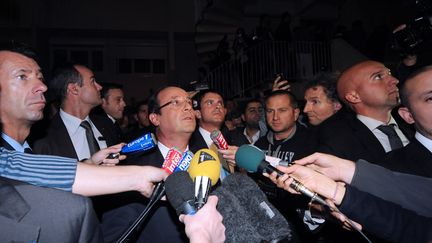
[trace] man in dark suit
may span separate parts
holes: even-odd
[[[44,138],[35,142],[34,148],[35,152],[42,154],[47,154],[64,156],[74,158],[81,160],[90,157],[93,153],[101,148],[105,148],[119,142],[114,133],[114,128],[113,124],[106,120],[95,117],[89,117],[90,111],[95,107],[101,104],[101,99],[100,94],[101,86],[97,83],[92,71],[86,67],[81,65],[67,65],[56,70],[50,84],[50,91],[54,93],[61,101],[61,109],[54,117],[48,129],[47,134]]]
[[[98,221],[92,209],[90,201],[84,197],[59,190],[39,187],[16,181],[0,177],[0,198],[2,198],[0,205],[0,226],[1,230],[0,239],[1,242],[68,242],[72,243],[79,242],[103,242],[101,235]]]
[[[404,129],[404,124],[398,124],[391,115],[391,110],[399,104],[399,94],[397,86],[398,80],[392,76],[389,69],[379,62],[371,61],[364,61],[353,66],[344,71],[338,80],[337,87],[340,99],[350,108],[355,112],[353,113],[343,113],[334,115],[327,120],[321,125],[319,135],[319,151],[333,154],[346,159],[356,160],[361,158],[366,159],[371,162],[380,162],[386,153],[399,147],[407,145],[412,134],[409,129]],[[389,137],[385,132],[381,130],[381,125],[391,127],[393,137]],[[399,140],[394,142],[391,140]]]
[[[263,107],[261,101],[256,99],[252,99],[247,101],[244,107],[243,111],[240,118],[244,121],[245,127],[240,127],[228,132],[227,137],[227,142],[231,145],[240,146],[244,144],[253,144],[261,137],[265,135],[260,129],[259,123],[261,116],[263,112]]]
[[[157,148],[149,152],[134,155],[128,160],[137,165],[148,165],[161,167],[164,160],[170,148],[175,147],[182,151],[190,150],[196,152],[188,144],[196,125],[195,114],[192,108],[192,101],[189,96],[183,89],[176,87],[167,87],[162,89],[152,96],[149,101],[149,119],[156,128],[155,131],[158,142]],[[138,238],[138,242],[186,242],[187,238],[182,225],[179,221],[174,209],[166,202],[159,202],[157,208]],[[121,234],[129,225],[137,217],[144,207],[146,202],[142,200],[138,201],[134,195],[122,195],[116,200],[121,200],[124,205],[127,202],[135,202],[113,210],[105,214],[102,219],[102,226],[105,239],[109,241],[117,239]],[[126,218],[123,215],[131,215]]]
[[[401,99],[403,107],[399,108],[399,114],[407,123],[414,124],[416,131],[415,138],[405,147],[391,152],[386,159],[381,165],[389,169],[405,173],[414,174],[427,177],[432,177],[432,123],[430,99],[430,94],[432,91],[432,66],[427,66],[411,74],[402,86],[401,93]]]
[[[123,88],[122,85],[114,83],[101,83],[102,87],[101,94],[102,103],[101,103],[100,107],[96,107],[91,114],[94,115],[99,115],[103,119],[112,124],[114,128],[113,132],[113,136],[117,139],[116,143],[123,142],[123,133],[118,122],[123,118],[124,114],[124,109],[126,105],[124,98]],[[98,126],[96,123],[96,127],[102,127]]]

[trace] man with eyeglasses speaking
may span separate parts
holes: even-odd
[[[187,92],[182,89],[177,87],[170,86],[161,89],[150,98],[148,104],[150,122],[156,127],[155,131],[158,142],[158,148],[149,152],[129,156],[129,161],[133,161],[135,165],[148,165],[161,167],[164,160],[170,148],[175,147],[183,152],[189,150],[196,153],[195,149],[189,148],[189,140],[196,127],[196,122],[195,113],[192,106],[192,101]],[[179,221],[175,211],[167,202],[158,202],[159,205],[139,236],[138,242],[189,242],[183,230],[184,226]],[[141,197],[139,199],[141,203],[131,203],[119,208],[113,210],[105,214],[102,219],[102,223],[103,233],[106,241],[109,242],[117,239],[125,229],[129,226],[142,210],[145,206]],[[128,195],[127,202],[136,202],[135,199]]]

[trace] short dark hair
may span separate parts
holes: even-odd
[[[401,104],[404,106],[409,108],[409,103],[408,98],[409,94],[407,90],[407,83],[408,83],[417,76],[427,71],[428,71],[432,70],[432,65],[428,65],[430,66],[425,66],[417,70],[412,73],[407,77],[405,82],[402,85],[400,90],[400,94]]]
[[[103,87],[102,88],[100,94],[101,94],[101,98],[102,98],[106,99],[108,94],[109,90],[114,89],[118,89],[123,90],[123,85],[116,83],[104,82],[99,84]]]
[[[75,67],[78,64],[66,63],[59,67],[54,70],[53,75],[50,82],[50,87],[49,89],[51,94],[57,99],[63,101],[66,96],[67,92],[67,87],[69,83],[76,83],[82,86],[83,84],[83,77]]]
[[[194,104],[194,109],[196,110],[200,110],[201,108],[201,102],[204,96],[209,93],[214,93],[219,95],[223,98],[222,94],[217,91],[213,89],[209,89],[201,91],[195,95],[192,99],[195,101]]]
[[[341,103],[338,96],[336,83],[340,74],[332,72],[323,72],[325,73],[320,73],[313,77],[313,79],[306,84],[305,87],[305,91],[312,88],[317,87],[322,87],[324,92],[328,99],[329,99],[333,102],[337,102]]]
[[[285,95],[289,98],[291,105],[294,109],[299,108],[299,106],[296,98],[294,94],[286,90],[277,90],[272,92],[266,97],[265,102],[266,103],[267,103],[269,99],[276,96],[280,96]]]
[[[250,99],[246,100],[247,101],[243,103],[245,104],[242,106],[242,114],[245,114],[247,110],[247,106],[251,103],[258,103],[262,104],[261,100],[254,98]]]

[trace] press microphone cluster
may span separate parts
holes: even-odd
[[[270,174],[275,171],[279,177],[285,174],[279,170],[266,161],[266,158],[264,152],[258,148],[252,145],[241,145],[236,154],[235,159],[238,166],[250,172],[266,173]],[[325,200],[317,194],[318,193],[313,192],[298,181],[293,178],[293,181],[290,185],[290,187],[300,193],[325,206],[329,206]]]
[[[143,211],[121,236],[117,241],[117,243],[121,243],[128,242],[132,239],[135,234],[141,231],[142,224],[149,214],[149,213],[154,206],[165,194],[165,186],[163,181],[158,183],[155,187],[151,196],[150,197],[147,205]],[[190,156],[182,156],[182,153],[177,148],[173,147],[168,152],[163,163],[162,167],[168,174],[172,174],[178,167],[180,164],[182,168],[187,168],[187,165],[190,164]]]

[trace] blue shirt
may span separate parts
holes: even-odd
[[[0,146],[0,176],[11,179],[22,181],[33,185],[59,189],[67,191],[72,191],[72,187],[75,177],[77,165],[77,161],[74,159],[56,156],[30,154],[14,151],[7,150]]]

